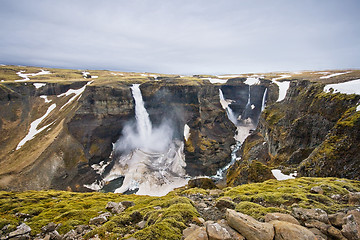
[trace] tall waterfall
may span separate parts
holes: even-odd
[[[142,142],[145,142],[151,136],[152,130],[152,125],[150,120],[149,115],[145,108],[143,100],[139,86],[141,85],[139,84],[134,84],[131,88],[132,92],[135,102],[135,114],[137,125],[137,127],[138,133]]]
[[[103,185],[119,178],[123,178],[121,185],[116,188],[115,192],[120,193],[134,193],[142,195],[163,196],[175,188],[186,185],[188,180],[185,170],[185,157],[183,152],[184,146],[184,142],[173,138],[173,130],[166,121],[156,127],[152,126],[147,110],[146,110],[139,86],[139,84],[134,84],[131,88],[132,94],[135,101],[135,124],[129,122],[123,129],[122,135],[114,145],[112,157],[114,164],[110,171],[103,176]]]
[[[220,102],[222,106],[225,110],[230,121],[234,123],[236,126],[237,122],[237,118],[233,111],[232,110],[229,106],[229,102],[226,101],[224,97],[223,93],[221,89],[219,89],[219,94]]]
[[[264,90],[263,98],[262,99],[262,103],[261,112],[264,111],[264,110],[266,106],[266,102],[267,88]]]

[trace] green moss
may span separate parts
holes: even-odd
[[[241,202],[243,201],[255,203],[270,207],[281,208],[285,210],[289,210],[293,204],[306,208],[320,208],[330,213],[336,212],[337,210],[345,208],[347,205],[336,201],[331,198],[331,195],[335,194],[339,194],[343,195],[348,194],[348,189],[355,191],[360,191],[360,182],[350,180],[331,178],[298,178],[296,179],[281,181],[273,180],[269,180],[262,183],[247,184],[231,188],[226,188],[224,195],[232,198],[236,202]],[[324,190],[324,195],[315,194],[311,194],[310,189],[315,186],[321,186]],[[254,216],[259,217],[258,213],[256,210]]]
[[[185,224],[181,222],[179,222],[174,218],[168,218],[163,221],[159,223],[146,228],[135,233],[133,236],[134,237],[139,240],[159,240],[172,239],[176,240],[177,239],[181,239],[182,234],[182,230],[186,228]]]
[[[207,195],[209,194],[209,190],[207,190],[200,188],[189,188],[191,189],[187,189],[183,191],[182,190],[182,194],[190,195],[199,194],[203,195]]]
[[[258,204],[251,202],[246,201],[238,203],[235,209],[237,211],[251,216],[258,220],[263,219],[263,218],[267,213],[278,212],[284,213],[288,213],[289,212],[281,208],[273,207],[264,207]]]
[[[280,121],[285,115],[285,113],[280,111],[281,110],[271,109],[266,109],[264,112],[266,121],[271,125],[274,125]]]

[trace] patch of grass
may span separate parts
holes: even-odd
[[[348,206],[331,198],[331,196],[335,194],[345,195],[349,193],[349,190],[354,191],[360,191],[360,182],[346,179],[328,178],[299,178],[284,181],[270,180],[261,183],[247,184],[230,188],[225,188],[224,196],[230,197],[236,202],[240,202],[236,209],[259,219],[260,218],[270,211],[289,211],[293,206],[297,206],[305,208],[319,208],[323,209],[329,213],[333,213]],[[315,186],[323,187],[324,195],[310,193],[310,189]],[[276,208],[274,209],[265,209],[261,207],[270,208]],[[255,204],[258,205],[252,205],[248,202]]]

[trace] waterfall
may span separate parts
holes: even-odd
[[[230,107],[228,102],[225,99],[223,93],[221,89],[219,89],[219,94],[220,102],[223,108],[224,110],[225,108],[228,117],[230,121],[234,123],[236,126],[237,124],[237,118],[234,113]]]
[[[251,85],[249,85],[248,98],[248,99],[245,109],[248,109],[249,105],[250,107],[251,101]]]
[[[144,102],[141,94],[140,87],[139,89],[140,84],[134,84],[131,88],[132,92],[135,102],[135,112],[137,127],[138,133],[142,142],[144,142],[148,140],[152,133],[152,127],[151,122],[149,118],[149,115],[144,106]]]
[[[266,102],[267,88],[266,88],[263,95],[262,102],[261,112],[264,111],[264,110],[266,106]]]
[[[184,141],[173,138],[173,129],[170,120],[165,119],[159,126],[152,126],[148,113],[145,107],[141,92],[138,84],[134,84],[131,88],[132,93],[135,103],[135,125],[132,120],[124,126],[121,137],[115,142],[111,156],[114,162],[110,170],[101,175],[102,179],[100,186],[94,184],[87,187],[105,190],[106,186],[117,180],[116,187],[112,187],[116,193],[134,193],[142,195],[163,196],[175,188],[181,187],[187,184],[188,180],[185,169],[185,156],[183,152],[184,146]],[[94,165],[94,170],[102,166]]]

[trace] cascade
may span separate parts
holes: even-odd
[[[264,111],[264,110],[266,106],[266,102],[267,88],[266,88],[263,95],[262,102],[261,112]]]
[[[86,187],[96,190],[101,189],[105,191],[106,186],[111,184],[117,178],[117,186],[113,191],[117,193],[134,193],[142,195],[163,196],[175,188],[183,186],[187,184],[188,178],[185,171],[185,157],[183,152],[184,146],[184,142],[173,138],[173,130],[167,122],[163,123],[157,127],[153,127],[150,120],[149,115],[145,107],[139,86],[139,84],[134,84],[131,88],[132,94],[135,101],[135,125],[130,122],[123,129],[122,135],[113,146],[113,153],[110,155],[114,162],[113,166],[106,174],[102,175],[102,181],[99,183],[95,183]],[[94,169],[102,166],[92,166]]]
[[[219,94],[220,102],[222,106],[226,111],[228,117],[230,121],[234,123],[236,126],[237,122],[237,118],[234,113],[230,107],[228,102],[225,99],[223,93],[221,89],[219,89]]]
[[[144,103],[139,86],[141,85],[139,84],[134,84],[131,88],[132,92],[135,102],[135,114],[137,125],[137,130],[139,135],[142,142],[146,142],[146,141],[151,135],[152,131],[152,127],[151,122],[149,118],[149,115],[145,108]]]

